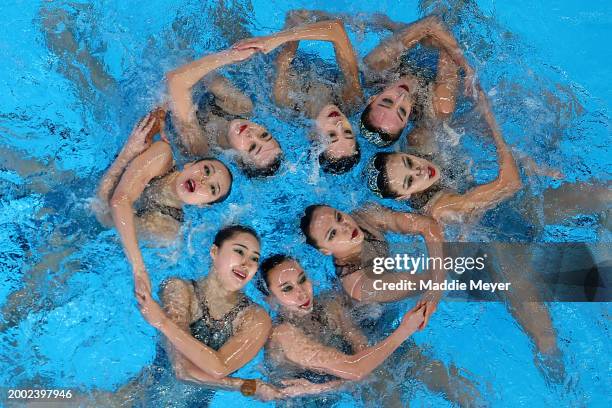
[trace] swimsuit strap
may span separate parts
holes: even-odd
[[[199,291],[196,280],[191,280],[197,298],[201,307],[202,315],[201,319],[205,317],[213,322],[232,322],[241,311],[248,307],[252,305],[252,301],[243,295],[239,301],[232,309],[219,319],[216,319],[212,317],[205,298],[199,295]]]
[[[153,196],[151,189],[164,178],[168,175],[178,170],[176,164],[165,174],[155,177],[150,181],[142,194],[143,200],[143,205],[137,209],[136,214],[138,217],[150,212],[157,212],[170,217],[180,223],[184,223],[184,213],[181,207],[179,208],[162,204],[156,201]]]
[[[171,206],[164,205],[157,203],[153,202],[143,208],[139,209],[136,213],[137,216],[141,216],[149,212],[158,212],[168,216],[180,223],[184,223],[184,213],[182,209]]]

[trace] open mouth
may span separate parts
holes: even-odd
[[[239,128],[239,134],[240,134],[245,130],[247,129],[248,125],[244,124],[245,125],[241,125]]]
[[[352,233],[351,238],[352,239],[354,239],[358,236],[359,232],[357,228],[355,228]]]
[[[192,193],[194,192],[196,188],[196,184],[194,180],[190,179],[188,179],[184,184],[185,189],[189,192]]]
[[[310,307],[311,301],[309,298],[305,303],[300,306],[300,308],[306,309]]]
[[[435,177],[436,173],[435,169],[433,167],[429,166],[428,167],[428,172],[429,178],[431,178]]]
[[[242,280],[246,279],[247,275],[247,273],[241,270],[237,269],[232,269],[233,274],[239,278],[241,280]]]
[[[333,111],[327,116],[330,117],[339,117],[340,115],[341,114],[337,111]]]
[[[401,85],[398,87],[404,90],[408,93],[410,92],[410,90],[407,85]]]

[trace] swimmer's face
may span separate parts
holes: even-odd
[[[390,155],[387,160],[385,169],[388,177],[390,189],[394,192],[399,195],[398,199],[408,199],[411,195],[425,190],[440,179],[440,170],[436,165],[429,161],[415,156],[403,153],[395,153]]]
[[[355,154],[356,148],[356,140],[350,123],[346,117],[336,105],[327,105],[320,112],[316,119],[316,128],[317,134],[329,143],[326,149],[327,154],[329,158],[337,159]]]
[[[260,257],[260,244],[256,237],[248,233],[240,232],[233,235],[222,243],[220,247],[213,245],[210,250],[214,271],[217,277],[222,283],[224,288],[230,291],[237,291],[242,289],[253,277],[257,270]]]
[[[402,79],[387,87],[380,93],[372,97],[368,102],[370,106],[370,112],[368,116],[369,123],[375,128],[383,131],[391,135],[399,135],[407,125],[413,104],[413,89],[416,85],[415,82],[406,79]]]
[[[310,235],[321,252],[326,255],[341,256],[354,249],[362,243],[364,238],[363,232],[351,216],[331,207],[323,206],[316,209],[313,213],[312,219],[309,228]]]
[[[268,271],[268,282],[270,293],[280,305],[289,310],[299,312],[311,312],[313,305],[313,290],[311,281],[306,276],[300,265],[295,260],[287,260],[277,265]]]
[[[269,133],[265,128],[251,121],[239,119],[235,119],[230,122],[228,133],[228,141],[232,148],[239,152],[245,157],[247,162],[252,163],[255,167],[262,168],[269,166],[281,152],[279,144]]]
[[[179,199],[184,203],[190,205],[198,205],[207,204],[213,202],[227,194],[231,186],[231,176],[227,167],[219,161],[215,160],[202,160],[200,161],[186,164],[184,168],[176,179],[175,186]]]

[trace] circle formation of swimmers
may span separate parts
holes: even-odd
[[[300,10],[288,13],[284,30],[272,35],[243,40],[226,50],[205,56],[166,74],[170,113],[158,108],[140,120],[100,184],[98,195],[108,208],[107,219],[115,224],[133,272],[136,297],[143,317],[165,336],[166,369],[172,379],[242,392],[266,401],[335,391],[367,377],[387,360],[414,332],[425,329],[441,298],[440,291],[424,290],[414,308],[405,313],[398,326],[387,336],[371,342],[353,316],[355,310],[367,304],[399,301],[415,293],[409,290],[375,290],[375,280],[390,283],[446,280],[445,271],[433,268],[417,275],[406,272],[373,273],[373,259],[390,256],[386,232],[423,236],[430,257],[442,257],[445,224],[471,220],[515,194],[521,187],[520,175],[512,153],[503,138],[487,98],[452,33],[433,15],[410,24],[396,23],[382,17],[377,22],[394,33],[363,58],[364,72],[360,73],[358,60],[342,21],[322,12]],[[219,230],[210,246],[211,271],[198,281],[173,278],[164,283],[161,294],[162,307],[153,298],[151,285],[137,239],[146,236],[168,243],[176,238],[184,218],[183,206],[213,204],[226,200],[233,186],[233,176],[226,164],[210,155],[214,151],[227,148],[245,176],[262,178],[274,175],[283,163],[283,152],[276,135],[249,119],[254,103],[216,70],[246,60],[257,53],[269,53],[277,49],[273,102],[314,119],[313,141],[324,146],[318,157],[321,171],[339,175],[348,172],[362,159],[357,134],[378,147],[389,147],[406,134],[411,153],[382,151],[367,159],[365,183],[376,197],[407,201],[417,212],[398,212],[374,203],[347,214],[324,203],[305,208],[300,224],[305,240],[324,256],[331,256],[343,294],[329,293],[314,297],[310,274],[293,254],[276,254],[261,260],[261,237],[250,227],[232,224]],[[435,131],[453,115],[461,81],[464,92],[482,116],[497,152],[498,175],[492,182],[475,186],[461,195],[444,185],[445,169],[432,156]],[[416,363],[413,375],[435,391],[462,405],[472,405],[479,395],[470,381],[436,361],[422,355],[414,345],[407,356]],[[331,41],[341,76],[332,87],[318,82],[313,72],[295,72],[294,61],[300,41]],[[433,80],[426,80],[403,65],[407,53],[418,44],[438,51],[437,69]],[[238,378],[230,375],[253,359],[265,345],[268,381]],[[178,133],[180,149],[196,160],[178,169],[164,131],[167,113]],[[257,286],[278,315],[273,322],[267,312],[241,292],[257,274]],[[558,352],[556,344],[534,334],[540,352],[550,356]],[[360,75],[378,92],[364,101]],[[205,84],[204,104],[194,102],[194,86]],[[346,117],[361,110],[360,129],[354,129]],[[162,140],[152,141],[161,132]]]

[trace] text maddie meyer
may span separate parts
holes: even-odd
[[[423,254],[419,257],[413,257],[406,254],[398,254],[393,257],[380,257],[374,258],[373,271],[376,274],[383,274],[386,270],[405,271],[414,274],[420,269],[443,269],[446,271],[453,271],[458,274],[462,274],[466,271],[477,270],[479,271],[485,269],[484,261],[487,255],[475,258],[471,257],[427,257]]]

